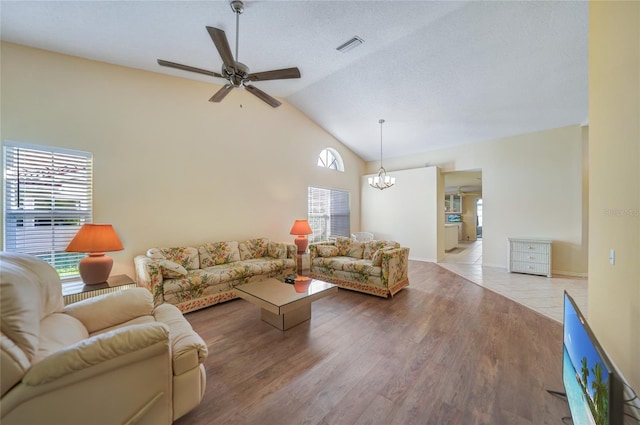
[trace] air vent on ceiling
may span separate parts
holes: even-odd
[[[355,36],[349,40],[336,48],[336,50],[340,51],[340,52],[344,53],[352,49],[361,45],[364,41],[363,39],[357,36]]]

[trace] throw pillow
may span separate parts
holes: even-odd
[[[199,247],[200,258],[201,264],[203,268],[233,262],[240,261],[240,255],[237,241],[228,241],[224,242],[208,243]]]
[[[335,245],[338,249],[338,256],[347,256],[347,252],[351,243],[351,239],[346,237],[338,236],[340,237],[336,237],[335,244]]]
[[[148,258],[155,259],[165,259],[164,255],[159,248],[151,248],[147,251],[146,255]]]
[[[382,256],[384,252],[390,250],[394,249],[395,248],[391,246],[387,246],[377,250],[372,257],[371,262],[372,266],[378,266],[378,267],[382,265]]]
[[[269,242],[267,252],[269,257],[277,259],[287,259],[287,247],[285,243]]]
[[[245,241],[239,243],[239,249],[241,261],[242,260],[266,257],[268,254],[268,248],[269,240],[265,238],[259,238]]]
[[[171,261],[165,259],[161,259],[156,261],[160,267],[163,278],[179,278],[187,275],[188,273],[186,269],[181,265]]]
[[[376,240],[372,240],[374,241],[364,242],[364,246],[363,259],[371,259],[377,250],[386,247],[400,248],[400,244],[394,241]]]
[[[199,258],[197,249],[192,247],[173,247],[169,248],[152,248],[147,251],[147,257],[158,260],[159,259],[165,259],[181,265],[187,270],[195,270],[200,268]]]
[[[331,245],[318,245],[316,248],[317,252],[320,257],[333,257],[338,256],[338,247]]]

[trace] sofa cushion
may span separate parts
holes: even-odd
[[[147,257],[158,260],[165,259],[181,265],[187,270],[196,270],[200,268],[200,262],[197,248],[191,247],[171,247],[169,248],[152,248],[147,251]]]
[[[364,242],[364,250],[362,258],[370,260],[374,256],[375,252],[382,248],[387,247],[399,248],[400,244],[394,241],[374,240],[375,241]]]
[[[339,253],[338,247],[337,247],[333,245],[318,245],[316,248],[317,252],[320,257],[333,257],[338,256],[338,251]]]
[[[364,247],[364,243],[362,242],[355,241],[351,241],[348,247],[346,252],[346,256],[358,259],[362,259],[363,257]]]
[[[156,261],[160,267],[163,278],[176,278],[186,276],[188,272],[183,266],[179,264],[169,260],[161,259]]]
[[[312,260],[314,266],[321,266],[329,268],[335,270],[343,270],[345,264],[353,263],[355,260],[350,257],[339,256],[337,257],[317,257]]]
[[[240,261],[240,255],[237,241],[228,241],[222,242],[208,243],[200,246],[199,248],[201,267],[203,268]]]
[[[44,318],[41,322],[41,332],[39,338],[38,351],[32,362],[36,363],[54,353],[89,337],[88,329],[76,318],[64,313],[54,313]]]
[[[240,259],[243,260],[266,257],[268,254],[268,250],[269,240],[265,238],[258,238],[254,239],[248,240],[239,243]]]
[[[354,258],[359,259],[363,259],[364,246],[364,242],[358,242],[346,237],[336,237],[335,245],[338,249],[338,256],[345,256]]]
[[[381,270],[382,270],[380,266],[374,266],[370,261],[362,259],[363,260],[354,260],[342,264],[342,271],[349,272],[360,275],[373,276],[381,276]]]
[[[284,243],[280,243],[268,241],[268,245],[267,256],[276,259],[287,259],[287,245]]]

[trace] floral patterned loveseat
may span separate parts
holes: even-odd
[[[384,297],[392,296],[404,287],[409,285],[408,276],[408,264],[409,248],[401,247],[398,242],[377,240],[366,242],[357,242],[345,237],[338,237],[335,241],[314,243],[309,245],[310,253],[310,273],[312,277],[336,284],[342,288],[354,290]]]
[[[234,287],[241,284],[268,278],[280,278],[286,275],[296,273],[296,257],[297,247],[292,244],[272,242],[264,237],[241,242],[231,241],[208,243],[195,247],[150,248],[145,255],[139,255],[134,258],[137,284],[150,290],[156,305],[164,302],[174,304],[184,313],[236,298]]]

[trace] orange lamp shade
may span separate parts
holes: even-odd
[[[80,275],[84,283],[89,284],[98,284],[106,281],[113,266],[113,259],[103,254],[106,252],[124,250],[123,246],[119,238],[111,224],[84,224],[69,244],[65,250],[68,252],[85,252],[89,255],[79,262],[79,269]]]
[[[305,253],[308,246],[308,240],[306,235],[314,233],[313,232],[307,220],[295,220],[290,232],[291,235],[297,235],[297,237],[294,241],[298,249],[298,253]]]

